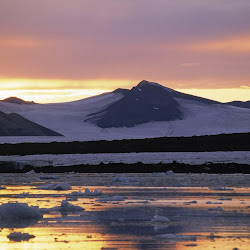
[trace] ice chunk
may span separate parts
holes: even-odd
[[[91,191],[87,188],[85,188],[85,190],[84,194],[88,196],[96,196],[103,195],[103,194],[102,190],[98,191],[100,190],[96,189],[93,191]]]
[[[156,237],[163,240],[172,241],[196,241],[196,236],[191,235],[175,234],[164,234],[162,235],[156,235]]]
[[[165,173],[168,175],[173,175],[175,173],[171,170],[170,170]]]
[[[27,233],[15,232],[11,233],[6,237],[8,238],[12,241],[18,242],[25,241],[29,241],[29,239],[34,238],[35,238],[35,236]]]
[[[211,208],[207,210],[211,211],[220,212],[224,211],[220,206],[216,208]]]
[[[75,205],[69,203],[68,201],[64,200],[61,202],[61,206],[55,207],[51,209],[54,210],[59,210],[61,212],[73,212],[84,211],[85,209],[79,206],[75,206]]]
[[[109,196],[107,197],[103,197],[98,199],[97,202],[105,203],[111,201],[111,202],[114,201],[119,201],[117,202],[121,201],[124,201],[125,199],[123,197],[119,196],[112,196],[114,197]]]
[[[73,188],[66,182],[63,182],[59,183],[51,183],[45,184],[41,186],[37,187],[37,189],[50,190],[70,190]]]
[[[160,222],[169,223],[170,221],[167,217],[163,216],[155,215],[153,219],[150,221],[156,222]]]
[[[60,177],[56,176],[41,176],[40,179],[60,179]]]
[[[211,188],[212,190],[221,191],[234,191],[234,189],[232,188],[218,187],[214,187],[216,188]]]
[[[25,192],[12,196],[15,198],[25,198],[30,197],[30,193],[26,192]]]
[[[33,169],[29,171],[24,174],[36,174],[36,173]]]
[[[228,200],[232,200],[232,198],[222,197],[220,198],[217,199],[219,200],[223,200],[221,201]]]
[[[111,180],[114,182],[128,183],[135,182],[139,182],[139,180],[137,178],[133,177],[126,177],[118,176],[116,177],[115,177]]]
[[[28,219],[39,219],[43,218],[43,216],[39,209],[39,207],[35,206],[28,206],[28,204],[24,203],[14,203],[8,202],[10,203],[5,203],[0,206],[0,219],[3,220],[9,220]]]

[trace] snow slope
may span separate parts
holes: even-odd
[[[86,122],[88,115],[100,112],[113,105],[123,98],[127,91],[116,91],[77,101],[65,103],[51,104],[21,105],[4,102],[0,102],[0,111],[7,113],[15,112],[32,121],[64,135],[64,137],[0,137],[0,143],[8,142],[12,143],[23,142],[72,141],[87,140],[100,140],[105,139],[107,140],[133,138],[144,138],[170,136],[181,136],[204,135],[226,133],[231,133],[250,132],[250,110],[223,104],[197,97],[186,95],[168,88],[162,87],[174,95],[174,99],[178,102],[178,108],[182,114],[181,120],[178,119],[166,121],[153,121],[137,125],[130,127],[102,128],[90,122]],[[155,83],[150,83],[153,87]],[[157,88],[162,85],[156,85]]]

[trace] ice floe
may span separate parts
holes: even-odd
[[[134,177],[129,177],[117,176],[113,178],[112,181],[113,182],[130,183],[133,182],[139,182],[139,181],[138,179]]]
[[[167,217],[163,216],[155,215],[153,219],[150,221],[157,222],[169,223],[170,221]]]
[[[36,173],[33,169],[29,171],[24,174],[36,174]]]
[[[26,198],[31,196],[31,194],[27,192],[25,192],[15,195],[11,196],[14,198]]]
[[[36,189],[51,190],[70,190],[73,188],[66,182],[62,182],[60,183],[51,183],[45,184],[36,188]]]
[[[59,179],[61,178],[57,176],[53,176],[52,175],[48,176],[42,176],[39,178],[43,180],[44,178],[45,180],[48,179]]]
[[[125,199],[124,197],[120,196],[109,196],[105,197],[102,197],[96,200],[98,202],[104,203],[109,202],[118,201],[116,202],[124,201]]]
[[[6,220],[29,219],[41,219],[43,216],[41,212],[40,211],[39,207],[35,206],[28,206],[28,204],[24,203],[14,203],[8,202],[10,203],[5,203],[0,206],[0,219],[2,220]]]
[[[93,191],[91,191],[87,188],[85,188],[85,190],[84,194],[88,196],[96,196],[103,195],[103,194],[102,190],[98,191],[100,190],[96,189]]]
[[[66,200],[64,200],[61,202],[61,206],[55,207],[50,210],[54,211],[52,210],[63,212],[75,212],[84,211],[85,209],[79,206],[76,206],[70,203]]]
[[[211,211],[220,212],[224,211],[223,208],[221,208],[220,206],[216,208],[210,208],[207,210]]]
[[[156,238],[163,240],[170,241],[196,241],[197,237],[192,235],[175,234],[164,234],[162,235],[156,235]]]
[[[35,236],[27,233],[15,232],[11,233],[6,237],[10,239],[9,240],[17,242],[25,241],[29,241],[30,240],[28,239],[35,238]]]

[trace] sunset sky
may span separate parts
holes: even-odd
[[[250,100],[250,0],[244,0],[133,0],[29,0],[0,0],[0,99],[14,96],[43,103],[50,102],[59,102],[75,100],[113,90],[117,88],[131,88],[143,79],[156,82],[168,87],[184,92],[222,101],[241,100]]]

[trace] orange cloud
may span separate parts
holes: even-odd
[[[233,37],[226,39],[216,40],[201,42],[200,43],[191,45],[191,49],[194,50],[213,51],[221,51],[240,52],[250,52],[250,35],[245,35],[247,36],[241,36]]]
[[[0,47],[15,48],[36,48],[44,46],[48,46],[51,44],[48,40],[44,41],[32,38],[23,38],[20,37],[16,38],[0,38]]]

